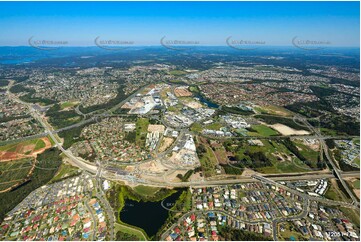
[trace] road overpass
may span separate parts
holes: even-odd
[[[93,174],[97,174],[98,167],[95,165],[87,163],[86,161],[78,157],[74,156],[71,152],[64,149],[61,144],[54,135],[55,131],[52,128],[37,112],[30,104],[22,101],[10,92],[6,91],[8,95],[17,102],[27,106],[30,111],[31,116],[38,121],[46,131],[45,133],[53,140],[56,146],[65,156],[69,158],[70,162],[74,165]],[[161,182],[150,181],[150,180],[145,181],[137,178],[132,178],[133,182],[145,185],[163,187],[177,187],[200,186],[206,186],[230,184],[255,181],[256,177],[236,177],[233,179],[228,178],[220,180],[212,180],[188,182],[171,182],[167,181]],[[357,200],[347,186],[341,175],[348,175],[357,176],[357,173],[343,173],[339,170],[337,168],[329,156],[327,147],[323,139],[324,139],[316,129],[307,122],[307,120],[302,119],[306,126],[317,135],[307,137],[317,137],[320,141],[327,158],[333,167],[336,174],[349,194],[355,205],[359,205]],[[280,174],[269,174],[267,178],[261,178],[263,179],[269,179],[266,181],[273,182],[283,180],[306,180],[333,177],[333,174],[319,173],[313,173],[311,174],[303,173],[298,175]],[[102,174],[103,178],[116,181],[129,182],[129,176],[115,174],[110,171],[107,171]],[[69,127],[78,127],[86,122],[96,121],[96,116],[80,122],[82,124],[76,124]],[[137,94],[134,93],[116,106],[118,107]],[[97,117],[105,117],[110,114],[106,112]],[[246,137],[250,139],[257,137]],[[144,86],[141,90],[144,90]],[[268,140],[271,137],[267,137]]]

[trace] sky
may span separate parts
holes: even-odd
[[[201,45],[225,45],[227,38],[231,36],[234,40],[263,41],[268,45],[291,45],[293,37],[317,41],[328,41],[334,46],[359,47],[360,39],[360,2],[0,2],[0,46],[9,46],[28,45],[29,38],[40,40],[63,41],[72,46],[93,46],[95,38],[116,41],[130,41],[137,45],[159,45],[162,36],[169,40],[196,41]]]

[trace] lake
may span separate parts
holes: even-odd
[[[136,226],[143,229],[148,235],[150,237],[156,234],[166,220],[168,216],[168,210],[164,209],[161,205],[161,201],[155,202],[145,202],[141,201],[139,202],[127,199],[124,207],[120,213],[120,220],[125,223]],[[178,190],[178,191],[165,199],[164,202],[166,204],[175,203],[181,194],[183,190]]]
[[[201,95],[199,94],[195,95],[195,97],[199,99],[199,101],[211,108],[213,108],[218,109],[219,107],[219,105],[210,101]]]

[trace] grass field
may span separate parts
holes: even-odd
[[[281,240],[282,240],[290,241],[292,237],[295,241],[303,241],[308,239],[309,238],[305,237],[299,232],[297,230],[292,223],[288,222],[284,223],[282,223],[284,226],[284,231],[279,233],[279,236]]]
[[[77,105],[78,103],[79,102],[74,102],[69,101],[61,103],[60,107],[62,111],[64,109],[73,107]]]
[[[213,154],[210,147],[207,147],[206,150],[207,150],[203,157],[201,157],[200,162],[202,167],[204,171],[204,175],[207,177],[209,177],[216,174],[216,172],[215,165],[218,163],[216,158]]]
[[[246,197],[246,195],[243,191],[239,191],[238,193],[238,197],[241,198]]]
[[[354,138],[353,141],[354,144],[360,144],[360,138]]]
[[[179,112],[179,108],[178,110],[175,106],[170,106],[172,107],[168,107],[168,111],[171,112]]]
[[[257,132],[248,132],[248,135],[251,136],[272,136],[279,135],[279,133],[275,130],[271,128],[264,125],[252,125],[251,128]]]
[[[283,116],[291,116],[293,115],[292,112],[282,107],[270,105],[268,106],[256,107],[255,110],[260,113],[265,114],[269,114]]]
[[[47,136],[47,137],[51,144],[52,147],[53,145],[54,147],[55,143],[51,137],[49,136]],[[56,136],[54,137],[57,137],[57,133]]]
[[[306,167],[304,168],[308,167],[301,162],[302,161],[296,160],[293,163],[289,162],[278,162],[274,165],[278,171],[282,171],[282,173],[287,173],[298,172],[305,171],[307,170],[300,168],[302,167]],[[295,164],[296,162],[297,166],[296,168]]]
[[[191,92],[198,93],[200,92],[199,88],[196,86],[190,86],[189,89]]]
[[[331,184],[328,189],[324,195],[326,198],[337,201],[348,201],[348,200],[342,192],[338,186],[337,182],[333,179],[329,181],[331,181]]]
[[[170,73],[169,74],[176,76],[179,76],[187,74],[188,73],[182,70],[172,70],[168,72]]]
[[[205,147],[204,148],[205,150],[206,151],[201,153],[201,156],[199,155],[198,154],[199,158],[203,172],[206,177],[209,177],[216,174],[216,166],[218,163],[217,159],[213,152],[211,148],[208,144],[204,138],[199,137],[200,143],[199,141],[199,146]]]
[[[124,234],[128,234],[126,236],[130,239],[142,241],[147,241],[147,237],[144,233],[144,232],[139,229],[135,228],[136,227],[131,227],[123,223],[115,223],[114,225],[115,231],[114,231],[115,233],[119,232]]]
[[[38,150],[44,148],[45,148],[46,145],[44,141],[40,139],[38,140],[37,141],[35,145],[35,148],[33,149]]]
[[[137,120],[136,125],[136,144],[141,147],[144,147],[147,133],[147,129],[149,124],[149,120],[146,118],[141,118]]]
[[[73,176],[79,174],[80,170],[76,167],[63,163],[62,163],[59,168],[57,172],[50,182],[55,182],[67,177]]]
[[[250,168],[263,173],[283,173],[302,172],[309,171],[309,167],[297,158],[289,156],[291,153],[284,144],[276,140],[262,140],[263,146],[256,146],[245,143],[236,146],[234,153],[238,160],[247,160],[252,164],[254,164],[254,160],[245,154],[248,153],[253,153],[262,152],[267,158],[271,162],[271,166],[253,167],[248,167]],[[279,160],[279,157],[282,157],[282,160]]]
[[[320,128],[321,134],[326,135],[334,136],[338,135],[337,131],[325,128]]]
[[[313,167],[317,167],[317,163],[319,154],[319,152],[312,149],[300,141],[297,141],[293,140],[293,142],[299,149],[299,151],[301,154],[303,156],[309,161],[311,162]]]
[[[353,162],[354,163],[358,165],[359,167],[360,165],[360,157],[358,157],[354,159]]]
[[[214,149],[214,152],[216,156],[218,161],[220,164],[224,164],[228,163],[228,160],[227,153],[223,145],[222,145],[214,144],[216,145],[212,145],[212,149]]]
[[[340,207],[340,209],[344,215],[348,217],[352,222],[353,223],[359,227],[360,227],[360,219],[359,212],[355,211],[355,210],[343,207]]]
[[[140,195],[145,196],[153,196],[161,189],[156,187],[151,187],[140,185],[135,187],[134,186],[133,190]]]
[[[222,127],[224,126],[220,123],[216,122],[205,126],[205,129],[216,130],[220,130],[221,126]]]
[[[356,180],[352,183],[352,184],[355,189],[360,189],[360,180],[358,179]]]
[[[193,123],[190,128],[191,131],[197,132],[201,132],[202,130],[202,125],[198,123]]]

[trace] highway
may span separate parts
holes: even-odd
[[[240,176],[235,178],[229,178],[218,180],[210,180],[187,182],[171,182],[167,181],[157,182],[149,180],[136,180],[137,184],[143,184],[141,185],[160,187],[166,188],[175,187],[187,187],[192,186],[197,187],[216,186],[220,185],[242,183],[255,182],[257,179],[250,177],[245,177]],[[330,173],[323,173],[307,175],[307,173],[299,176],[290,176],[279,174],[268,174],[268,179],[276,181],[283,181],[302,180],[321,179],[326,178],[330,178],[335,177]],[[107,172],[107,174],[102,173],[102,177],[110,180],[122,182],[126,181],[123,176],[119,176],[119,175]],[[360,175],[359,173],[352,172],[343,174],[349,174],[346,176],[353,177],[359,177]]]
[[[185,182],[173,182],[167,181],[161,182],[157,182],[149,180],[143,180],[136,178],[132,179],[131,183],[160,187],[201,187],[259,181],[277,186],[302,197],[303,199],[303,210],[301,214],[290,217],[277,218],[272,221],[272,234],[274,241],[278,240],[277,231],[277,227],[280,222],[295,220],[303,218],[307,215],[310,201],[316,201],[325,204],[350,208],[359,210],[359,202],[342,177],[360,177],[360,172],[343,172],[339,170],[333,160],[330,156],[328,148],[325,142],[326,139],[335,138],[339,139],[350,138],[350,136],[322,136],[320,132],[311,125],[304,117],[298,115],[292,118],[297,123],[306,127],[314,134],[306,135],[288,136],[290,137],[318,139],[320,143],[322,151],[333,169],[333,172],[314,171],[296,174],[269,174],[265,175],[255,174],[251,176],[240,176],[224,175],[221,180],[209,179],[201,181]],[[9,97],[15,101],[24,105],[29,109],[30,115],[40,123],[46,132],[12,141],[7,141],[7,143],[48,136],[52,139],[58,149],[68,158],[70,163],[94,175],[96,179],[96,195],[103,205],[111,224],[115,225],[115,218],[111,208],[108,202],[105,198],[105,194],[102,188],[101,178],[116,181],[129,183],[129,177],[124,175],[120,175],[113,171],[104,168],[104,172],[102,172],[103,167],[99,164],[90,164],[82,158],[74,156],[71,151],[65,150],[55,135],[57,133],[79,127],[92,122],[98,122],[101,118],[109,116],[118,108],[137,94],[146,88],[143,87],[115,106],[102,114],[98,114],[88,119],[85,119],[86,115],[82,121],[76,124],[56,130],[55,131],[49,123],[28,103],[22,101],[10,92],[10,85],[6,92]],[[277,182],[280,181],[303,180],[311,180],[329,178],[335,177],[338,179],[352,200],[352,204],[345,202],[331,200],[321,197],[311,196],[288,187]],[[243,137],[233,137],[236,139],[272,139],[285,138],[286,136],[256,137],[245,136]],[[160,153],[156,152],[157,159],[161,158],[170,152],[177,142],[174,142],[171,147],[164,152]],[[192,209],[181,217],[178,221],[180,221],[190,214],[199,212]],[[109,233],[111,240],[115,240],[114,227],[111,227]],[[164,238],[175,225],[173,224],[162,236],[162,241]],[[184,136],[185,131],[180,129],[180,133],[177,140]],[[222,213],[232,217],[224,211],[216,210],[213,211]],[[252,222],[244,221],[248,223],[258,223],[263,221]]]
[[[320,131],[315,128],[309,123],[307,119],[299,115],[295,116],[302,121],[307,127],[317,135],[322,149],[329,163],[332,167],[334,172],[335,172],[335,177],[339,180],[349,196],[352,200],[355,205],[359,208],[359,202],[342,177],[341,172],[338,168],[334,162],[332,157],[330,157],[329,150],[326,143],[325,142]]]
[[[47,123],[45,119],[43,119],[31,105],[30,103],[24,102],[20,100],[17,96],[10,92],[10,89],[14,82],[15,81],[11,81],[8,86],[6,93],[9,97],[11,99],[26,106],[30,112],[30,115],[42,125],[45,131],[44,133],[36,135],[31,138],[38,137],[43,137],[49,135],[54,142],[56,147],[66,156],[67,156],[74,165],[95,175],[97,171],[97,166],[88,163],[84,160],[79,157],[75,157],[70,151],[65,150],[62,146],[62,144],[58,141],[54,135],[56,133],[74,128],[79,127],[83,125],[94,121],[98,121],[98,118],[108,117],[112,112],[116,110],[138,94],[138,93],[143,91],[147,86],[144,86],[122,101],[108,111],[105,111],[103,114],[97,115],[70,126],[56,130],[53,130],[50,124]],[[24,141],[25,139],[19,139]],[[26,139],[31,139],[27,137]]]
[[[227,139],[241,140],[244,139],[265,139],[270,140],[274,139],[287,138],[291,138],[310,139],[318,139],[322,140],[333,139],[349,139],[359,137],[357,136],[330,136],[330,135],[319,137],[321,136],[315,135],[285,135],[279,136],[281,135],[271,136],[240,136],[222,137],[218,137],[206,135],[200,133],[198,133],[204,137],[214,139],[222,139],[220,140]]]
[[[89,172],[93,174],[95,174],[97,170],[97,167],[89,164],[84,161],[81,161],[80,158],[76,157],[69,151],[65,150],[62,146],[62,145],[54,135],[52,131],[53,131],[50,125],[46,123],[46,122],[29,103],[23,102],[10,92],[6,93],[15,101],[24,105],[29,109],[30,113],[31,116],[41,124],[55,144],[56,147],[65,155],[70,159],[72,163],[73,163],[80,168]]]
[[[255,175],[252,177],[264,183],[274,185],[288,191],[297,195],[303,198],[303,199],[316,201],[319,202],[330,205],[347,207],[350,208],[356,209],[359,207],[358,206],[345,202],[332,200],[324,198],[325,197],[312,196],[307,194],[290,188],[286,186],[272,180],[259,175]]]
[[[9,92],[8,95],[16,101],[21,103],[29,108],[30,112],[33,117],[40,122],[40,123],[46,131],[46,132],[54,142],[57,148],[61,150],[62,153],[68,157],[72,164],[95,175],[97,173],[98,167],[95,165],[87,163],[86,161],[78,157],[75,157],[71,152],[64,149],[61,144],[56,138],[50,125],[45,122],[42,118],[37,112],[36,110],[31,107],[31,105],[18,99],[17,97]],[[250,177],[243,177],[241,178],[232,179],[214,180],[210,180],[190,182],[170,182],[170,181],[162,183],[158,182],[137,180],[137,183],[145,185],[153,186],[166,187],[176,187],[199,186],[205,186],[220,185],[232,183],[247,182],[251,182],[255,180]],[[313,172],[312,174],[303,173],[298,176],[283,174],[268,174],[268,177],[275,181],[284,180],[302,180],[322,178],[332,177],[332,174],[318,173]],[[103,173],[102,177],[110,180],[127,182],[128,181],[123,179],[126,177],[117,174],[108,170]],[[138,93],[134,93],[121,103],[124,103]],[[354,176],[360,175],[353,172],[349,173],[342,173],[344,175],[350,174]],[[337,174],[341,177],[341,172],[337,170]],[[164,152],[165,153],[159,154],[162,156],[168,153]],[[103,116],[109,115],[106,112]],[[116,106],[120,106],[123,104],[119,104]],[[313,128],[311,125],[311,131]],[[270,177],[272,176],[278,176],[276,177]],[[144,88],[140,90],[141,92]]]

